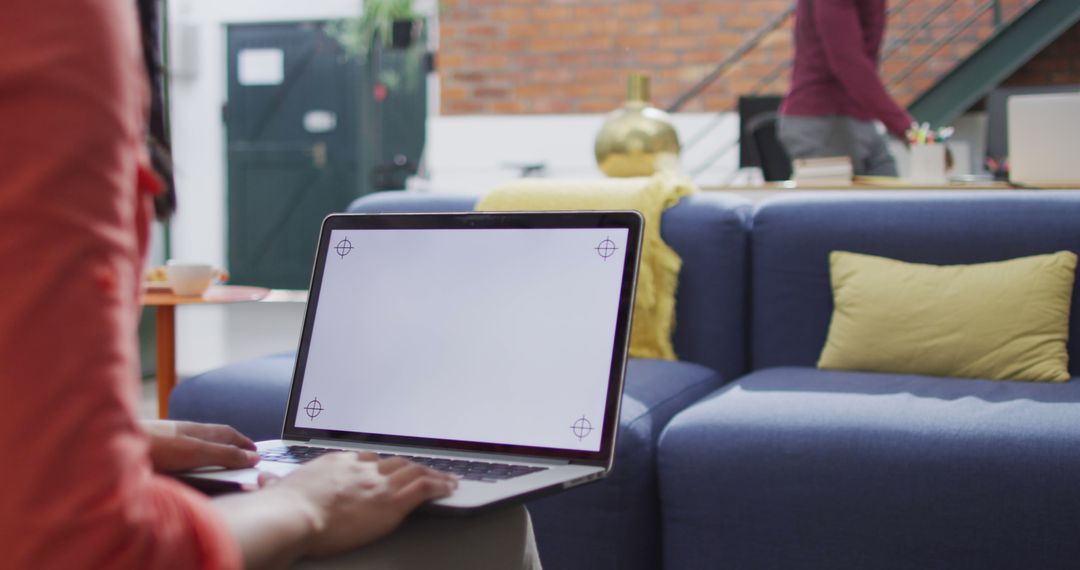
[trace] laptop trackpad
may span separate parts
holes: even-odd
[[[262,461],[253,468],[228,470],[217,467],[200,468],[184,474],[184,478],[201,479],[212,479],[218,481],[223,481],[237,485],[244,489],[252,490],[258,487],[258,477],[261,471],[282,477],[298,468],[296,464]]]

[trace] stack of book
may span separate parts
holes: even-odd
[[[853,168],[850,158],[846,156],[799,159],[793,160],[793,180],[799,185],[818,186],[851,185],[854,175]]]

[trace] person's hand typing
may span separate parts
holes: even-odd
[[[235,429],[226,425],[164,420],[146,420],[139,423],[150,438],[150,455],[155,470],[162,472],[178,472],[208,466],[219,466],[229,468],[244,468],[254,466],[259,460],[254,443]]]
[[[375,454],[345,452],[325,455],[280,479],[266,475],[260,481],[264,488],[259,493],[285,496],[306,513],[310,533],[305,554],[318,557],[337,553],[373,542],[393,531],[409,513],[425,502],[449,495],[457,486],[457,478],[399,458],[379,459]]]

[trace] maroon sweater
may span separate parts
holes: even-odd
[[[886,22],[885,0],[798,0],[795,31],[795,53],[790,90],[781,107],[782,114],[793,116],[812,116],[843,115],[862,120],[881,120],[892,135],[903,139],[905,131],[911,124],[913,118],[890,97],[878,75],[878,60]]]

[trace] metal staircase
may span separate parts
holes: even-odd
[[[910,104],[909,110],[917,119],[935,124],[949,123],[996,87],[1070,27],[1080,21],[1080,0],[1041,0],[1008,24],[997,28],[995,34],[970,56],[959,64]]]

